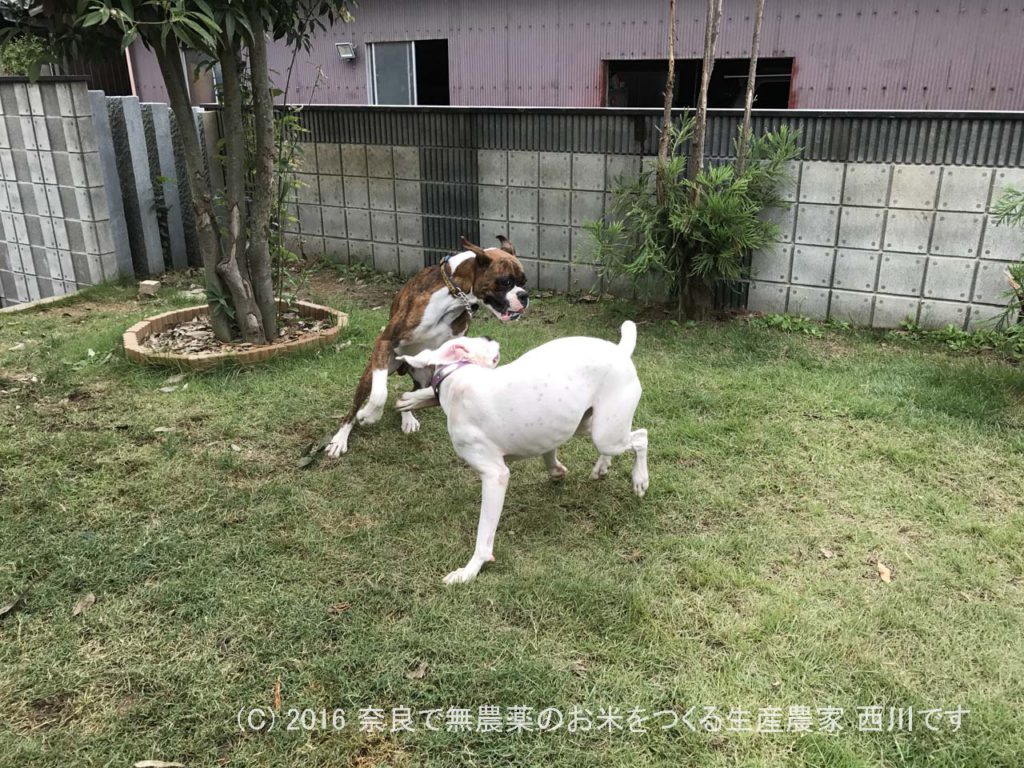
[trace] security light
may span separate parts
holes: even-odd
[[[353,62],[356,57],[356,46],[351,42],[338,42],[336,45],[340,58],[344,61]]]

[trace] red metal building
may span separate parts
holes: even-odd
[[[288,101],[295,103],[346,104],[389,103],[520,106],[650,106],[659,104],[667,53],[667,0],[361,0],[352,24],[338,24],[296,57]],[[1024,2],[1004,0],[767,0],[761,43],[758,92],[758,106],[817,109],[1024,110]],[[733,106],[747,70],[754,0],[725,0],[712,92],[712,106]],[[703,0],[678,0],[678,51],[680,80],[675,102],[682,107],[692,102],[703,42]],[[137,93],[144,99],[161,98],[160,76],[144,51],[133,51],[132,66]],[[282,84],[292,59],[291,53],[278,46],[271,62]]]

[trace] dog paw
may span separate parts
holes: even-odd
[[[352,424],[345,424],[334,436],[324,449],[325,455],[333,460],[348,452],[348,439],[352,428]]]
[[[419,431],[420,427],[420,422],[412,413],[406,412],[402,412],[401,417],[401,426],[403,433],[410,434]]]
[[[560,462],[556,462],[556,465],[548,469],[549,477],[554,481],[561,481],[568,475],[568,469]]]
[[[649,478],[645,473],[644,475],[638,476],[634,475],[633,480],[633,488],[634,492],[638,497],[642,498],[645,494],[649,487]]]
[[[590,479],[595,480],[600,480],[605,478],[608,473],[610,465],[610,460],[606,460],[604,457],[600,457],[596,462],[590,475]]]
[[[449,586],[455,584],[466,583],[474,579],[477,574],[466,568],[461,568],[451,572],[446,576],[444,578],[444,584]]]
[[[356,421],[360,426],[377,424],[383,414],[383,406],[378,407],[370,403],[359,410],[356,415]]]

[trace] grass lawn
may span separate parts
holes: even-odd
[[[492,563],[469,585],[445,589],[440,579],[471,555],[481,486],[451,449],[441,411],[424,412],[420,433],[402,436],[393,410],[374,428],[354,432],[348,457],[298,469],[303,447],[337,429],[394,287],[321,273],[305,293],[350,312],[352,324],[337,347],[259,367],[189,376],[174,392],[159,391],[170,373],[128,365],[120,351],[120,334],[131,322],[185,302],[171,289],[142,304],[127,287],[105,287],[42,311],[0,317],[0,606],[23,597],[0,621],[0,766],[125,766],[151,758],[196,766],[681,766],[1018,766],[1024,748],[1024,371],[997,359],[891,342],[866,332],[830,331],[820,338],[737,322],[688,327],[649,317],[640,326],[635,360],[645,391],[635,423],[650,430],[651,490],[642,501],[631,495],[627,455],[602,483],[588,480],[594,448],[580,438],[561,451],[571,476],[560,485],[549,482],[540,459],[515,464]],[[616,340],[628,303],[575,304],[554,298],[537,300],[524,320],[508,327],[483,319],[471,330],[498,338],[506,360],[550,338],[583,333]],[[561,709],[560,729],[520,734],[447,731],[447,709],[518,706]],[[359,731],[359,708],[443,711],[430,732],[417,714],[414,732]],[[274,731],[241,731],[236,720],[242,707],[273,707],[277,680],[282,706]],[[567,731],[573,707],[622,714],[602,729]],[[289,709],[328,710],[327,721],[289,732]],[[945,718],[929,732],[922,711],[968,709],[957,732]],[[884,706],[883,731],[860,730],[857,707]],[[772,707],[781,708],[781,728],[800,726],[804,706],[812,708],[811,732],[771,733]],[[889,730],[890,707],[916,709],[912,730]],[[843,707],[839,733],[820,732],[823,707]],[[653,714],[691,709],[697,732]],[[88,592],[97,602],[78,617],[71,609]],[[330,713],[345,709],[346,727],[334,730]],[[878,561],[891,570],[890,584],[880,579]],[[13,382],[28,372],[39,382]]]

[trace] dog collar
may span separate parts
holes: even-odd
[[[437,399],[440,400],[440,385],[453,373],[464,366],[472,364],[470,360],[462,360],[451,363],[449,363],[436,369],[431,380],[431,386]]]
[[[440,267],[443,280],[451,296],[453,296],[466,311],[472,316],[478,307],[478,303],[473,300],[460,288],[455,284],[452,278],[448,274],[446,269],[453,254],[448,254],[442,260]]]

